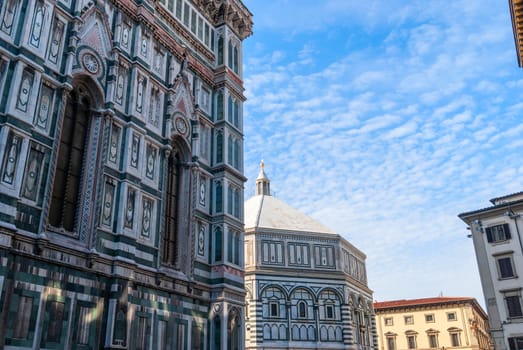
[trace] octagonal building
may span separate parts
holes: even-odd
[[[368,287],[365,262],[366,255],[335,232],[270,194],[270,181],[266,175],[263,162],[256,183],[256,195],[245,202],[245,248],[246,328],[246,349],[377,349],[376,331],[371,291]]]

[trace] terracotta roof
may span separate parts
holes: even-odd
[[[523,0],[509,0],[509,5],[512,23],[514,38],[516,49],[518,64],[521,68],[523,65]]]
[[[451,303],[460,302],[475,302],[475,298],[465,297],[433,297],[431,298],[427,298],[404,300],[406,299],[399,300],[379,302],[374,302],[374,306],[375,310],[393,308],[398,308],[419,306],[423,306],[430,305]]]

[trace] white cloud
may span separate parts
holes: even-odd
[[[245,173],[250,179],[246,185],[246,197],[252,195],[259,162],[264,158],[273,191],[281,198],[339,232],[367,254],[370,286],[379,300],[437,295],[441,290],[445,295],[472,296],[482,299],[472,245],[457,214],[486,206],[490,198],[521,190],[523,169],[515,155],[523,143],[522,105],[520,93],[523,82],[516,64],[507,8],[494,2],[483,1],[429,2],[376,1],[361,2],[304,0],[299,2],[261,2],[252,9],[261,34],[266,30],[284,31],[292,27],[292,40],[280,47],[271,42],[248,42],[243,53],[246,58],[245,84],[248,100],[245,105]],[[397,279],[409,281],[405,286],[396,284]],[[257,54],[249,55],[249,44]],[[333,47],[337,33],[342,33]]]

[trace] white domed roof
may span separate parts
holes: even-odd
[[[250,198],[245,203],[245,230],[261,228],[306,232],[313,233],[324,233],[335,234],[335,232],[305,214],[290,206],[284,202],[270,195],[265,195],[261,194]]]

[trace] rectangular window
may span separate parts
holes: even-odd
[[[80,307],[78,313],[78,319],[77,340],[77,344],[84,345],[89,345],[89,327],[92,321],[91,318],[92,310],[87,307]]]
[[[166,348],[166,342],[167,336],[166,332],[167,328],[167,321],[161,320],[158,321],[157,330],[157,345],[156,349],[158,350],[162,350]]]
[[[180,20],[181,20],[182,14],[182,0],[176,0],[176,17]]]
[[[395,350],[396,346],[395,345],[395,338],[393,337],[387,337],[387,350]]]
[[[19,302],[16,317],[16,322],[14,323],[13,338],[18,339],[27,339],[29,332],[30,323],[33,303],[33,297],[22,296],[19,298]]]
[[[393,318],[391,317],[387,317],[389,318],[385,318],[384,321],[385,325],[388,326],[392,326],[393,324]]]
[[[500,279],[504,279],[516,277],[514,271],[512,259],[510,256],[503,256],[505,257],[501,257],[497,258],[498,270],[499,277]]]
[[[512,338],[508,338],[509,344],[509,349],[512,350],[523,350],[523,337],[510,337]]]
[[[521,297],[519,293],[520,292],[514,292],[516,293],[505,294],[505,299],[509,318],[518,318],[523,317],[523,312],[521,304]]]
[[[64,311],[65,305],[63,302],[51,301],[48,305],[48,313],[49,321],[47,331],[47,336],[46,338],[47,342],[61,343],[62,330],[64,315]]]
[[[447,320],[450,321],[455,321],[457,320],[456,313],[454,312],[451,312],[447,313]]]
[[[147,345],[146,342],[147,318],[145,317],[141,317],[139,316],[137,321],[136,340],[136,344],[135,349],[138,350],[145,350]]]
[[[278,317],[278,314],[279,306],[277,302],[270,302],[269,306],[270,308],[270,317]]]
[[[189,5],[186,3],[185,2],[184,7],[183,22],[185,26],[189,27],[190,11]]]
[[[334,319],[334,306],[332,305],[326,305],[325,308],[326,314],[326,318],[329,319]]]
[[[430,334],[428,335],[429,347],[432,348],[437,348],[438,346],[437,338],[436,334]]]
[[[416,347],[416,337],[413,335],[408,335],[407,338],[408,348],[411,349],[415,349]]]
[[[407,315],[409,316],[404,316],[404,323],[407,324],[412,324],[414,323],[413,316],[411,315]]]
[[[487,241],[491,243],[493,243],[506,240],[511,239],[509,225],[505,223],[506,224],[497,225],[485,228],[485,232],[487,237]]]
[[[434,320],[434,314],[426,314],[425,317],[425,321],[428,323],[436,322]]]
[[[450,334],[451,340],[451,346],[455,347],[459,347],[460,345],[460,337],[459,333],[452,333]]]

